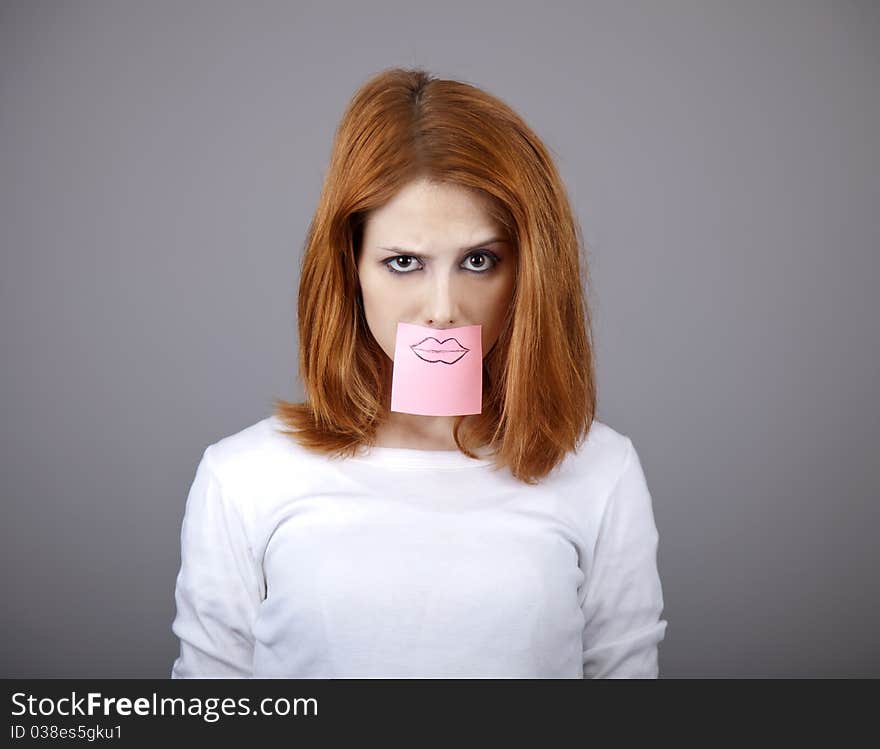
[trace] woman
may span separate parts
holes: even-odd
[[[302,404],[277,400],[274,414],[207,447],[197,468],[184,513],[173,629],[181,644],[171,677],[437,677],[658,677],[658,646],[666,631],[657,561],[658,535],[642,465],[630,439],[596,419],[595,377],[580,230],[548,151],[527,125],[502,101],[464,82],[434,79],[422,70],[389,69],[369,80],[353,97],[336,134],[329,169],[305,247],[298,300],[300,373],[307,396]]]

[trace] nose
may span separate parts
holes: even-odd
[[[458,310],[451,279],[445,274],[437,274],[428,294],[425,312],[423,316],[425,326],[432,326],[442,328],[455,326],[457,320]]]

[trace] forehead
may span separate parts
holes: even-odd
[[[402,232],[407,235],[394,240],[416,242],[434,237],[443,238],[464,237],[465,241],[470,234],[498,229],[498,225],[491,214],[491,201],[477,190],[449,183],[434,183],[423,178],[409,183],[399,190],[390,201],[368,214],[365,230],[369,237],[391,233],[398,235]]]

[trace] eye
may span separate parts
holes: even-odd
[[[411,265],[411,261],[417,259],[412,256],[400,255],[399,256],[395,256],[383,262],[383,263],[391,273],[408,273],[412,272]],[[392,263],[397,261],[407,261],[402,265],[403,269],[392,267]]]
[[[465,262],[477,258],[479,259],[474,266],[464,268],[473,273],[481,274],[491,272],[500,261],[500,259],[496,254],[486,250],[473,252],[468,255]],[[383,263],[390,272],[398,274],[405,274],[413,272],[419,269],[411,261],[418,260],[415,256],[403,255],[399,255],[386,259]],[[491,261],[487,264],[487,259]],[[398,263],[395,268],[395,263]]]
[[[491,271],[500,261],[497,255],[488,251],[480,251],[469,254],[468,259],[479,258],[480,261],[475,268],[470,268],[468,269],[480,273],[485,273]],[[487,259],[491,260],[491,264],[487,264]]]

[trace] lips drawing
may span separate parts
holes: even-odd
[[[421,359],[427,362],[434,363],[441,362],[447,364],[453,364],[463,357],[470,349],[466,348],[454,337],[448,338],[441,341],[430,335],[416,344],[410,346],[414,353]],[[444,345],[451,341],[451,345]]]

